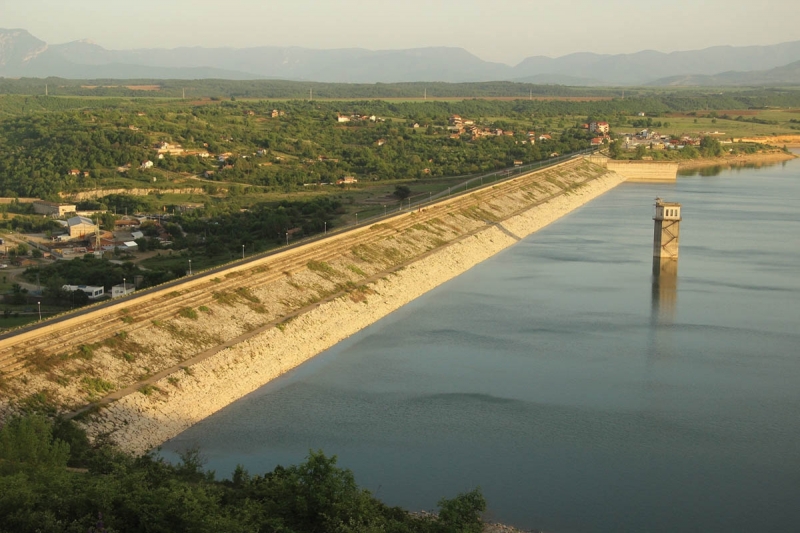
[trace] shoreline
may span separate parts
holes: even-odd
[[[145,453],[213,414],[381,319],[422,295],[443,284],[624,182],[625,178],[614,173],[604,172],[575,188],[542,203],[513,212],[507,217],[480,227],[378,276],[356,297],[351,294],[335,296],[275,327],[266,328],[240,343],[228,346],[190,366],[154,382],[154,394],[129,394],[106,406],[83,423],[91,436],[107,435],[124,450],[136,454]],[[332,262],[333,267],[347,267]]]
[[[726,166],[730,167],[751,164],[773,164],[791,160],[796,158],[796,155],[780,151],[774,152],[748,154],[732,156],[725,156],[718,158],[705,158],[682,161],[679,162],[679,171],[719,166]]]

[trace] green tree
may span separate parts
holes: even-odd
[[[439,515],[439,520],[443,533],[481,533],[483,526],[481,519],[481,515],[486,509],[486,502],[479,488],[470,492],[460,494],[453,499],[442,499],[439,503],[440,510]]]
[[[615,140],[610,143],[609,148],[609,154],[612,159],[618,159],[622,152],[621,143],[619,140]]]
[[[720,157],[723,153],[723,149],[721,143],[716,139],[709,136],[701,138],[700,146],[700,150],[702,154],[706,157]]]
[[[411,194],[411,190],[408,186],[404,185],[397,185],[393,194],[395,196],[401,200],[408,198]]]
[[[28,467],[41,468],[48,468],[65,467],[70,453],[69,445],[60,440],[54,440],[52,436],[52,428],[49,422],[42,416],[34,415],[33,416],[12,418],[0,429],[0,472],[11,473]]]

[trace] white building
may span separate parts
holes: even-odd
[[[126,282],[123,286],[123,284],[112,286],[112,298],[117,298],[133,293],[136,289],[134,284],[130,284]]]
[[[33,208],[35,213],[40,214],[57,217],[62,217],[69,213],[76,213],[76,206],[73,204],[55,203],[42,200],[37,200],[33,202]]]
[[[105,296],[104,287],[100,286],[74,285],[63,285],[61,289],[70,292],[74,292],[79,290],[87,294],[90,299],[97,299]]]

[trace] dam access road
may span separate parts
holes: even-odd
[[[136,453],[145,452],[432,289],[623,182],[623,176],[579,158],[394,217],[322,240],[190,279],[180,285],[156,291],[0,341],[0,364],[11,362],[1,379],[0,414],[14,412],[18,405],[46,404],[65,414],[93,405],[78,418],[92,436],[106,434],[124,449]]]

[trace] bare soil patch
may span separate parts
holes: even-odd
[[[162,86],[156,85],[130,85],[125,87],[130,90],[143,91],[160,91]]]

